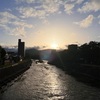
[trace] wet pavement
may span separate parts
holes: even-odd
[[[45,62],[46,63],[40,63],[36,64],[33,60],[33,62],[30,68],[24,73],[11,82],[7,84],[8,85],[1,89],[5,91],[0,94],[0,100],[100,100],[100,88],[96,88],[96,87],[89,86],[81,82],[76,81],[72,76],[68,75],[60,69],[50,65]]]

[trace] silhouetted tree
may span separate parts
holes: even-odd
[[[80,57],[84,59],[84,63],[93,64],[100,64],[100,43],[98,42],[92,41],[87,44],[88,43],[86,43],[80,46]]]
[[[40,51],[34,48],[29,48],[31,49],[27,49],[25,52],[25,58],[34,59],[39,59],[40,60],[41,59],[40,55]]]
[[[88,43],[86,43],[82,45],[79,47],[76,45],[72,44],[68,46],[68,50],[56,51],[55,53],[54,50],[51,54],[51,58],[49,62],[52,64],[60,64],[64,63],[62,64],[73,63],[82,63],[91,64],[100,65],[100,42],[91,41]]]
[[[78,51],[79,53],[78,49],[70,49],[72,50],[68,50],[56,51],[52,51],[50,58],[48,62],[50,64],[58,65],[59,66],[63,66],[67,64],[68,66],[68,64],[77,63],[79,58],[79,54]]]
[[[6,52],[0,45],[0,61],[1,65],[4,65]]]

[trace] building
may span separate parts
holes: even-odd
[[[70,44],[72,45],[68,45],[68,50],[71,51],[77,51],[78,47],[78,45],[74,44]]]
[[[21,42],[21,39],[18,39],[18,55],[22,57],[22,58],[25,57],[25,42]]]

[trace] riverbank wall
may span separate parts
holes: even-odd
[[[24,60],[21,62],[17,63],[5,68],[5,67],[0,69],[0,86],[1,86],[5,84],[9,81],[10,81],[16,77],[24,72],[28,69],[30,68],[32,61],[30,60]]]
[[[67,62],[65,65],[63,62],[63,65],[58,64],[60,65],[56,64],[58,65],[50,63],[48,64],[54,65],[59,68],[66,72],[66,74],[68,74],[75,78],[77,81],[83,82],[89,85],[93,86],[100,87],[100,65],[85,64],[77,63],[73,62],[75,63],[71,62],[73,63]]]

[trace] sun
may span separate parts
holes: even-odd
[[[57,49],[58,48],[58,44],[57,43],[53,43],[52,45],[51,43],[51,48],[53,49]]]

